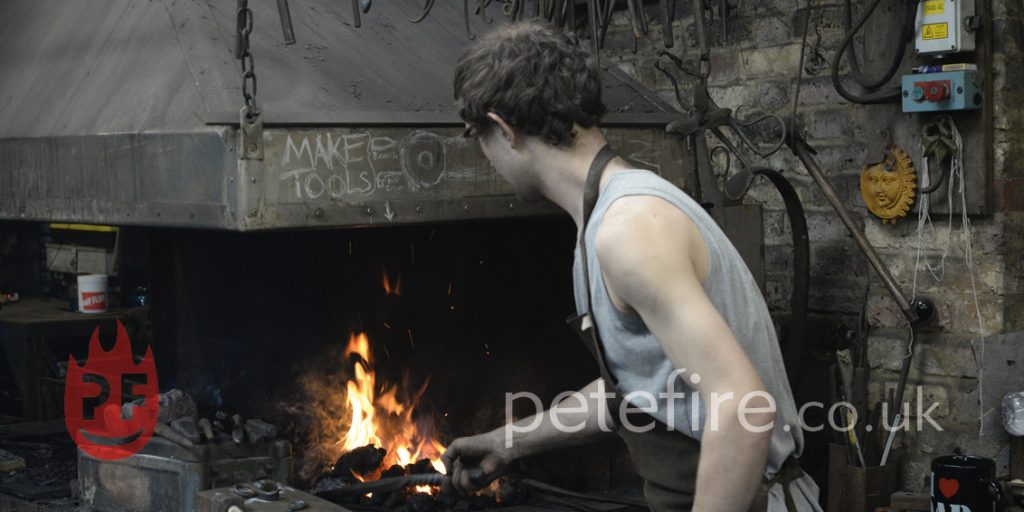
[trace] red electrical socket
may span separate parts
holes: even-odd
[[[915,82],[914,86],[924,91],[924,99],[930,102],[938,102],[949,99],[952,85],[950,80],[934,80],[936,81],[919,82]]]

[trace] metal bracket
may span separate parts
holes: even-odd
[[[263,123],[261,114],[258,110],[255,114],[250,115],[249,107],[246,106],[241,109],[239,122],[240,128],[240,158],[244,160],[263,160],[264,156],[263,131]]]

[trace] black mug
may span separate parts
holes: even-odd
[[[980,457],[954,455],[933,459],[931,466],[931,512],[999,512],[1003,510],[1003,495],[1001,487],[995,480],[995,464],[993,460]]]

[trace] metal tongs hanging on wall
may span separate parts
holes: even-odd
[[[710,53],[710,43],[705,0],[693,0],[700,54],[699,70],[688,69],[680,58],[666,51],[661,51],[655,67],[667,77],[673,86],[677,100],[688,112],[688,117],[672,122],[666,127],[667,131],[691,138],[695,149],[696,166],[698,170],[698,195],[704,203],[715,207],[717,221],[724,222],[721,212],[727,201],[734,203],[740,201],[750,187],[755,174],[762,173],[765,167],[755,165],[747,156],[748,152],[762,158],[767,158],[783,147],[787,138],[787,125],[780,116],[767,114],[748,119],[739,119],[731,109],[719,107],[710,96],[708,88]],[[661,64],[661,58],[667,58],[679,71],[699,80],[694,90],[692,103],[688,106],[682,99],[679,84],[674,75]],[[718,154],[724,158],[726,182],[722,189],[718,186],[712,161]],[[775,139],[768,141],[756,141],[748,134],[753,131],[776,135]],[[709,148],[707,132],[711,132],[722,145],[713,149]],[[730,173],[731,162],[734,157],[743,165],[737,173]]]
[[[777,152],[784,143],[801,162],[883,283],[909,324],[909,355],[903,359],[898,382],[893,398],[889,425],[898,425],[901,420],[900,410],[913,357],[914,343],[918,330],[934,317],[935,307],[931,300],[923,297],[906,298],[890,272],[831,186],[814,157],[815,152],[795,127],[795,117],[787,122],[776,116],[763,116],[753,120],[736,121],[731,110],[719,108],[709,96],[707,87],[710,56],[710,42],[706,0],[693,0],[697,34],[700,50],[699,71],[688,70],[680,59],[664,52],[680,71],[698,79],[688,117],[669,124],[665,130],[689,137],[695,150],[698,184],[697,195],[704,204],[714,207],[716,221],[723,222],[722,207],[742,196],[750,186],[753,176],[759,174],[768,177],[779,189],[785,198],[796,193],[778,172],[753,165],[743,155],[741,147],[763,158]],[[780,140],[760,145],[746,136],[744,130],[768,121],[779,125]],[[796,216],[789,215],[794,234],[794,247],[796,264],[807,258],[806,222],[795,223]],[[788,340],[786,354],[786,366],[797,370],[790,373],[791,382],[798,378],[799,370],[796,359],[803,339],[798,337],[797,341]],[[717,154],[726,157],[726,180],[724,190],[720,189],[711,162]],[[706,131],[712,131],[724,146],[709,151]],[[743,169],[730,176],[728,166],[733,155],[743,164]],[[880,464],[886,463],[896,429],[887,438]],[[668,76],[682,105],[679,87],[674,78],[658,63],[657,68]],[[722,128],[728,126],[743,144],[729,140]],[[806,269],[795,269],[796,275],[806,279]],[[794,293],[793,305],[795,318],[799,301]],[[796,333],[804,326],[791,325],[790,331]],[[791,213],[789,199],[786,213]],[[724,14],[728,7],[720,7]],[[806,295],[802,300],[806,309]],[[803,229],[802,237],[796,232]],[[801,207],[799,218],[803,217]]]
[[[728,204],[735,204],[742,198],[757,175],[766,176],[777,187],[785,200],[794,238],[794,273],[804,284],[794,283],[794,292],[801,290],[802,296],[793,295],[792,304],[794,320],[802,318],[806,312],[808,269],[808,245],[805,219],[794,189],[778,171],[755,165],[745,155],[745,151],[762,158],[772,155],[786,144],[801,161],[883,282],[910,324],[912,339],[918,326],[933,315],[934,307],[928,299],[918,298],[911,303],[904,296],[890,273],[864,235],[858,228],[813,158],[813,150],[791,125],[778,116],[766,115],[748,120],[737,120],[732,110],[718,107],[709,95],[708,82],[710,55],[710,41],[705,0],[693,0],[700,54],[699,71],[688,70],[679,58],[665,52],[660,56],[667,56],[680,71],[698,79],[688,117],[669,124],[665,130],[690,138],[695,151],[698,184],[697,195],[704,204],[713,207],[713,216],[724,226],[723,208]],[[798,357],[801,351],[804,325],[792,324],[790,328],[791,336],[786,345],[785,355],[791,381],[798,379],[800,374]],[[775,124],[779,139],[760,144],[746,133],[762,123]],[[911,358],[904,359],[895,399],[897,405],[902,400]],[[725,185],[719,188],[712,161],[717,155],[725,159]],[[657,66],[672,82],[681,105],[683,105],[677,82],[659,62]],[[713,134],[724,146],[709,149],[707,131]],[[733,156],[741,162],[743,168],[732,174],[729,169]],[[725,134],[725,126],[738,139],[738,143]]]
[[[707,6],[704,0],[693,0],[700,51],[699,70],[690,70],[678,56],[662,51],[655,66],[672,83],[678,103],[689,115],[668,125],[665,131],[686,137],[693,148],[697,175],[694,188],[695,195],[722,227],[726,228],[726,207],[740,205],[756,176],[764,176],[773,184],[783,198],[793,233],[794,259],[794,280],[791,301],[791,321],[784,352],[785,362],[791,383],[799,379],[801,358],[806,328],[809,278],[809,249],[805,216],[796,191],[780,172],[755,163],[747,154],[766,159],[783,147],[787,138],[787,124],[778,116],[769,114],[748,118],[739,118],[732,109],[719,107],[710,96],[708,89],[710,45],[706,11]],[[691,104],[684,103],[677,78],[662,64],[666,58],[678,71],[696,80]],[[723,161],[724,184],[720,186],[714,164],[715,159]],[[771,140],[759,140],[750,133],[770,134]],[[710,149],[708,133],[722,144]],[[731,169],[733,158],[740,162],[740,168],[735,173]]]

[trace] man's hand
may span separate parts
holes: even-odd
[[[449,477],[446,490],[469,493],[484,487],[496,478],[503,475],[510,463],[518,459],[557,448],[562,448],[591,442],[611,434],[612,430],[606,426],[610,423],[611,415],[605,403],[607,393],[601,379],[597,379],[573,395],[580,397],[582,403],[575,399],[571,400],[571,408],[558,410],[559,421],[552,421],[553,410],[545,411],[498,428],[485,434],[457,439],[450,444],[442,459]],[[578,425],[582,428],[567,430],[563,425]]]
[[[487,486],[492,481],[500,476],[506,471],[512,456],[509,449],[505,448],[499,430],[475,436],[460,438],[451,443],[442,457],[442,461],[446,467],[450,489],[462,494],[468,494]]]

